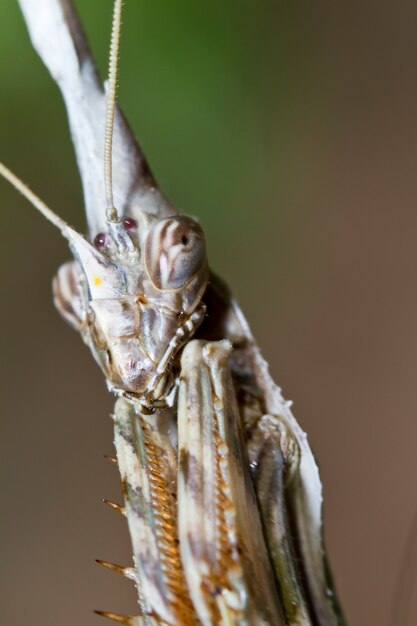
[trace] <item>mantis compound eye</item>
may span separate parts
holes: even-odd
[[[144,257],[146,270],[149,278],[155,287],[161,290],[176,290],[181,288],[205,266],[206,258],[206,245],[203,232],[198,223],[187,217],[179,216],[162,219],[152,227],[146,238],[144,249]]]
[[[135,232],[137,229],[137,223],[135,219],[128,217],[123,220],[123,225],[127,232]]]
[[[105,233],[101,232],[96,235],[93,242],[96,249],[101,250],[102,250],[108,247],[109,243],[109,236]]]

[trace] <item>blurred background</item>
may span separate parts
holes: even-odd
[[[120,101],[161,186],[179,208],[199,216],[208,236],[212,267],[230,283],[286,397],[293,400],[295,414],[308,435],[319,462],[325,490],[326,537],[330,560],[350,626],[404,626],[417,622],[417,528],[408,540],[417,504],[417,243],[417,4],[408,0],[353,0],[348,3],[265,0],[192,1],[128,0],[125,7],[121,56]],[[99,503],[102,497],[121,501],[116,469],[100,455],[112,452],[111,400],[99,371],[80,339],[60,319],[52,306],[50,282],[58,266],[69,257],[64,240],[16,192],[0,180],[1,398],[0,445],[0,622],[9,626],[99,625],[92,608],[135,613],[135,592],[128,582],[97,567],[95,557],[130,565],[129,541],[125,521]],[[35,189],[62,217],[83,229],[82,195],[60,94],[31,47],[16,1],[0,2],[0,157]],[[78,7],[102,74],[106,68],[112,1],[78,0]],[[404,550],[409,560],[399,567]],[[402,611],[410,603],[408,621]]]

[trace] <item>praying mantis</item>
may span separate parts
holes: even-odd
[[[210,272],[204,234],[197,220],[179,214],[160,192],[115,102],[121,2],[115,1],[109,80],[104,94],[73,7],[69,0],[43,0],[35,7],[27,0],[19,1],[34,45],[62,91],[65,102],[83,184],[89,234],[84,238],[33,194],[5,165],[0,171],[67,239],[75,260],[62,266],[54,282],[54,301],[61,315],[81,335],[105,375],[110,391],[117,396],[114,412],[116,460],[121,476],[124,506],[118,508],[127,518],[133,549],[134,567],[122,567],[101,560],[100,564],[133,580],[138,590],[139,616],[129,617],[106,611],[100,614],[130,626],[183,625],[326,625],[344,624],[329,574],[322,539],[322,491],[317,467],[306,438],[270,375],[240,308],[224,282]],[[44,35],[49,22],[54,30],[54,39]],[[56,55],[55,41],[63,48]]]

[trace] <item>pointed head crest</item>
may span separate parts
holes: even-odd
[[[105,148],[104,153],[107,232],[97,233],[92,244],[79,235],[71,233],[71,247],[82,268],[85,282],[82,292],[73,295],[77,302],[83,299],[85,315],[80,322],[80,329],[112,387],[134,395],[145,396],[151,402],[167,393],[166,371],[182,344],[182,338],[189,336],[201,321],[204,308],[200,302],[207,283],[208,269],[205,239],[201,227],[192,219],[180,216],[158,218],[140,212],[121,220],[113,201],[112,174],[112,152],[122,1],[116,0],[114,7],[106,104]],[[61,303],[55,298],[61,311],[68,311],[68,303]],[[55,291],[66,292],[57,283]]]

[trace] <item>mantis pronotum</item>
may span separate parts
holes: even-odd
[[[134,580],[138,590],[140,615],[132,618],[109,613],[102,614],[124,624],[280,625],[343,624],[327,570],[321,536],[321,488],[317,467],[305,437],[270,376],[239,307],[222,281],[209,273],[204,235],[197,221],[179,215],[159,191],[120,113],[116,112],[113,134],[116,73],[121,2],[116,0],[108,94],[105,98],[79,25],[69,0],[41,2],[36,16],[26,0],[20,1],[34,44],[63,91],[84,186],[89,234],[85,239],[51,211],[3,165],[0,171],[65,235],[76,260],[61,267],[54,283],[54,299],[60,313],[82,336],[106,376],[110,390],[118,396],[114,413],[116,450],[125,501],[122,512],[126,515],[132,540],[134,566],[125,568],[101,561],[103,565]],[[39,40],[37,19],[42,19],[42,4],[54,13],[51,18],[69,52],[65,76],[46,40]],[[91,167],[89,151],[102,151],[106,116],[105,175]],[[88,107],[79,109],[79,92]],[[114,134],[114,158],[110,146]]]

